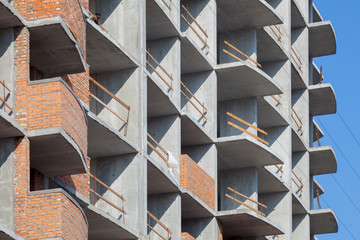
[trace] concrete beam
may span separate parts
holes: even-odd
[[[174,101],[172,97],[170,97],[168,92],[165,92],[163,88],[159,83],[151,74],[147,72],[147,111],[148,115],[146,115],[150,118],[171,115],[180,115],[180,110]]]
[[[274,25],[283,23],[281,18],[271,6],[264,0],[219,0],[217,2],[218,32],[223,32],[240,29],[248,28],[260,28],[264,26]]]
[[[188,113],[184,111],[182,111],[181,118],[181,146],[183,147],[197,145],[210,144],[215,142],[215,141],[210,135],[207,130]]]
[[[304,16],[296,0],[291,0],[291,27],[294,28],[305,27],[306,25],[305,17]]]
[[[203,51],[199,50],[199,49],[191,38],[186,33],[182,33],[181,36],[181,74],[193,73],[196,72],[209,71],[214,69],[214,68],[208,59],[208,55],[206,55]],[[207,52],[207,54],[210,54],[210,52]]]
[[[317,57],[335,54],[337,46],[336,42],[336,38],[334,29],[330,21],[324,21],[320,22],[310,23],[308,24],[309,32],[309,48],[310,56],[313,57]]]
[[[180,25],[174,22],[166,12],[165,14],[165,5],[162,9],[155,0],[150,0],[146,2],[146,40],[153,40],[167,38],[176,36],[180,38]]]
[[[88,156],[91,158],[95,158],[100,157],[121,155],[126,154],[137,153],[138,151],[137,146],[117,131],[94,114],[92,112],[88,112]]]
[[[25,240],[25,239],[18,235],[13,231],[1,224],[0,225],[0,239],[3,240]]]
[[[182,220],[193,219],[205,218],[210,217],[214,217],[216,213],[190,191],[187,189],[182,188],[181,199],[181,218]]]
[[[23,18],[14,8],[9,2],[8,0],[0,0],[0,29],[3,28],[10,28],[24,26],[26,21]]]
[[[121,45],[99,26],[88,18],[87,21],[86,28],[87,62],[90,66],[90,74],[104,72],[121,70],[138,67],[139,65],[133,56]]]
[[[311,234],[317,234],[334,233],[338,232],[338,222],[336,217],[334,213],[331,209],[319,209],[317,210],[311,210],[309,216],[310,214],[310,228]]]
[[[252,64],[245,62],[235,62],[233,63],[228,63],[217,65],[216,70],[217,75],[218,79],[218,101],[222,101],[254,97],[279,94],[283,92],[280,86],[270,77],[264,72]]]
[[[216,143],[218,150],[218,166],[219,170],[224,170],[240,168],[251,167],[261,167],[271,165],[279,164],[283,164],[283,160],[277,154],[264,144],[253,138],[249,136],[238,136],[224,137],[218,138],[218,141]]]
[[[89,222],[88,233],[88,240],[122,240],[139,239],[138,235],[135,231],[125,224],[125,221],[122,219],[116,219],[96,207],[92,205],[89,205],[83,208]]]
[[[280,192],[284,192],[289,190],[285,182],[280,175],[282,175],[282,173],[274,166],[266,166],[258,169],[258,194],[264,194]]]
[[[232,237],[250,237],[261,236],[276,235],[283,234],[284,230],[278,225],[272,221],[265,217],[248,209],[238,209],[236,210],[230,210],[217,212],[216,219],[220,220],[223,231],[223,235],[224,239],[229,239]]]
[[[333,88],[331,84],[327,83],[325,84],[317,85],[313,85],[309,86],[309,95],[310,100],[309,109],[311,115],[314,116],[329,114],[334,114],[337,110],[337,106],[335,93]]]
[[[64,176],[74,174],[86,173],[86,165],[81,150],[70,136],[60,127],[34,130],[29,131],[28,136],[30,140],[30,151],[31,159],[30,163],[31,167],[38,170],[47,176]]]
[[[266,27],[265,27],[258,30],[257,31],[257,61],[261,63],[272,62],[286,60],[288,59],[288,57],[285,50],[283,46],[279,41],[270,28]]]
[[[257,100],[257,118],[258,122],[257,123],[258,127],[262,129],[288,125],[286,114],[284,110],[279,103],[278,104],[275,100],[270,97],[258,97]]]
[[[15,120],[2,110],[0,110],[0,139],[5,138],[13,137],[24,136],[25,135],[25,131],[23,127],[15,121]]]
[[[323,146],[319,147],[314,147],[309,149],[310,161],[310,174],[313,175],[329,174],[338,172],[337,171],[337,162],[335,154],[331,146]]]
[[[30,54],[30,64],[38,69],[39,71],[43,73],[45,78],[62,76],[63,75],[75,73],[85,72],[86,68],[86,64],[82,56],[79,44],[64,21],[59,17],[54,17],[52,18],[35,20],[28,23],[30,34],[31,49]]]

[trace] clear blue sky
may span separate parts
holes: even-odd
[[[337,100],[338,113],[333,115],[315,117],[316,122],[323,122],[322,129],[328,131],[338,145],[345,156],[360,177],[360,147],[356,141],[349,132],[339,116],[339,113],[351,129],[351,131],[360,143],[360,130],[359,126],[360,114],[360,78],[358,74],[360,70],[360,49],[359,45],[360,33],[360,0],[354,0],[338,1],[332,0],[313,0],[324,20],[331,20],[335,30],[337,39],[337,54],[330,56],[313,59],[318,66],[322,65],[326,83],[331,83],[334,87]],[[318,235],[318,240],[347,240],[360,239],[360,180],[346,161],[339,150],[326,132],[325,136],[321,141],[322,146],[331,145],[335,151],[338,162],[338,171],[336,174],[320,176],[315,177],[325,190],[325,194],[322,197],[321,204],[323,208],[331,207],[334,211],[338,218],[339,226],[339,232],[335,234]],[[342,186],[356,206],[351,202],[343,192]],[[341,188],[334,179],[334,176],[341,186]]]

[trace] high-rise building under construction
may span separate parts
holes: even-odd
[[[321,17],[312,0],[0,0],[0,239],[97,240],[147,239],[156,240],[315,240],[317,234],[332,233],[338,230],[337,219],[331,209],[322,209],[320,196],[325,191],[313,176],[337,172],[337,164],[334,152],[330,146],[321,146],[320,139],[324,134],[312,117],[336,112],[336,100],[333,87],[325,81],[322,69],[314,64],[313,58],[334,54],[336,50],[336,39],[332,24]]]

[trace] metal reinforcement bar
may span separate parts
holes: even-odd
[[[254,200],[239,192],[238,192],[230,187],[228,187],[228,191],[229,190],[242,197],[262,207],[267,208],[267,206],[255,200]]]
[[[182,6],[182,7],[186,12],[189,16],[194,22],[206,37],[207,39],[208,37],[208,36],[206,32],[196,20],[188,10],[188,8],[183,5]]]
[[[254,211],[259,214],[265,217],[266,217],[266,215],[260,211],[252,207],[237,199],[227,194],[225,194],[225,196],[236,202],[237,202],[253,211]]]
[[[172,76],[160,65],[160,64],[150,53],[147,49],[146,51],[147,55],[155,62],[158,67],[160,67],[160,68],[168,77],[172,82],[173,80]],[[173,91],[173,89],[172,87],[162,76],[151,64],[147,59],[146,62],[148,65],[160,78],[169,88],[170,89]]]
[[[171,230],[164,224],[158,219],[149,211],[147,209],[147,214],[156,222],[171,235],[173,234]]]
[[[181,16],[187,24],[193,31],[205,46],[209,49],[210,49],[210,47],[206,42],[199,34],[196,30],[186,18],[182,13]]]
[[[239,53],[243,56],[245,57],[254,63],[259,67],[261,68],[263,66],[256,61],[241,51],[235,47],[227,41],[224,41],[225,44]]]
[[[182,90],[180,90],[181,92],[185,97],[195,108],[207,121],[207,118],[204,113],[207,109],[193,94],[186,86],[182,81],[180,82],[181,84],[190,95],[197,101],[199,105],[203,108],[204,112],[202,112],[191,100]]]
[[[5,107],[9,108],[10,111],[13,112],[13,110],[11,106],[6,102],[6,94],[5,90],[6,90],[10,93],[9,94],[11,93],[11,89],[7,86],[3,80],[0,80],[0,83],[3,87],[3,98],[0,97],[0,101],[4,104]],[[4,112],[6,109],[7,108],[4,108]]]
[[[155,146],[153,146],[148,140],[147,143],[152,149],[153,150],[167,163],[168,163],[168,154],[166,150],[148,133],[147,134],[148,138],[150,138],[156,145],[156,146],[160,148],[162,152],[166,155],[166,157],[162,156],[164,155],[162,154],[157,150]]]

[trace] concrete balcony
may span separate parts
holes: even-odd
[[[282,24],[282,19],[270,5],[264,0],[221,0],[217,2],[218,29],[218,32],[223,32],[240,29],[247,28],[260,28],[266,26],[278,24]]]
[[[14,8],[7,0],[0,0],[0,29],[3,28],[10,28],[23,26],[25,25],[25,21],[23,18]]]
[[[310,57],[317,57],[335,54],[337,46],[336,42],[336,38],[334,29],[330,21],[322,21],[320,22],[309,23],[308,25],[309,31],[309,45]]]
[[[215,182],[213,178],[209,175],[199,166],[186,154],[181,156],[180,178],[180,182],[182,189],[182,202],[181,200],[182,208],[182,219],[191,219],[209,217],[213,217],[215,214]]]
[[[3,138],[8,138],[13,137],[24,136],[25,135],[25,131],[21,125],[16,122],[14,118],[8,115],[8,113],[7,113],[2,110],[0,110],[0,139]]]
[[[61,78],[60,77],[29,82],[29,91],[28,102],[30,110],[28,114],[28,134],[31,144],[30,152],[31,156],[31,167],[36,169],[48,176],[63,176],[73,174],[86,173],[86,165],[84,159],[87,155],[87,118],[84,110],[79,100],[69,86],[61,79]]]
[[[5,226],[1,224],[0,225],[0,239],[5,240],[25,240],[25,239],[18,235],[16,233]]]
[[[282,93],[281,87],[270,77],[264,72],[257,67],[249,63],[245,62],[236,62],[232,63],[228,63],[217,65],[216,70],[217,75],[218,79],[218,101],[222,101],[245,98],[262,96],[273,95]]]
[[[139,239],[139,237],[135,231],[129,227],[121,220],[116,219],[108,214],[99,209],[93,205],[89,205],[84,208],[84,211],[87,217],[89,222],[88,235],[88,240],[100,240],[117,239],[122,240]]]
[[[260,167],[278,164],[283,164],[283,162],[279,155],[278,155],[268,147],[264,144],[255,139],[251,138],[250,136],[246,136],[242,135],[243,136],[220,137],[216,143],[218,151],[218,166],[219,170],[224,170],[241,168],[252,167]]]
[[[129,52],[98,25],[95,22],[88,18],[86,22],[86,28],[87,62],[90,66],[90,74],[104,72],[115,71],[138,67],[139,64]]]
[[[331,84],[327,83],[328,84],[315,85],[309,86],[309,93],[310,99],[309,110],[311,115],[314,116],[330,114],[332,114],[336,113],[337,107],[335,93],[333,88]]]
[[[62,239],[68,237],[74,239],[86,239],[87,237],[88,220],[80,205],[67,193],[63,190],[58,188],[49,190],[37,191],[30,192],[28,196],[28,217],[33,220],[28,222],[28,239],[40,239],[44,238],[57,239]],[[47,229],[43,231],[38,230]]]
[[[291,3],[291,22],[292,28],[306,27],[306,23],[305,18],[296,0],[292,0]]]
[[[318,175],[336,173],[337,171],[337,162],[335,154],[331,146],[324,146],[320,147],[314,147],[309,149],[310,161],[310,174],[313,175]]]
[[[331,209],[319,209],[317,210],[311,210],[310,213],[310,232],[315,235],[318,234],[332,233],[336,233],[338,230],[338,222],[336,217],[334,213]]]
[[[233,237],[252,237],[261,236],[276,235],[283,234],[284,230],[277,224],[265,217],[257,213],[247,209],[239,209],[233,210],[221,211],[217,213],[216,218],[220,221],[223,231],[223,235],[224,239],[230,239]]]
[[[312,5],[313,21],[314,22],[319,22],[323,21],[323,19],[320,13],[316,7],[314,3]]]

